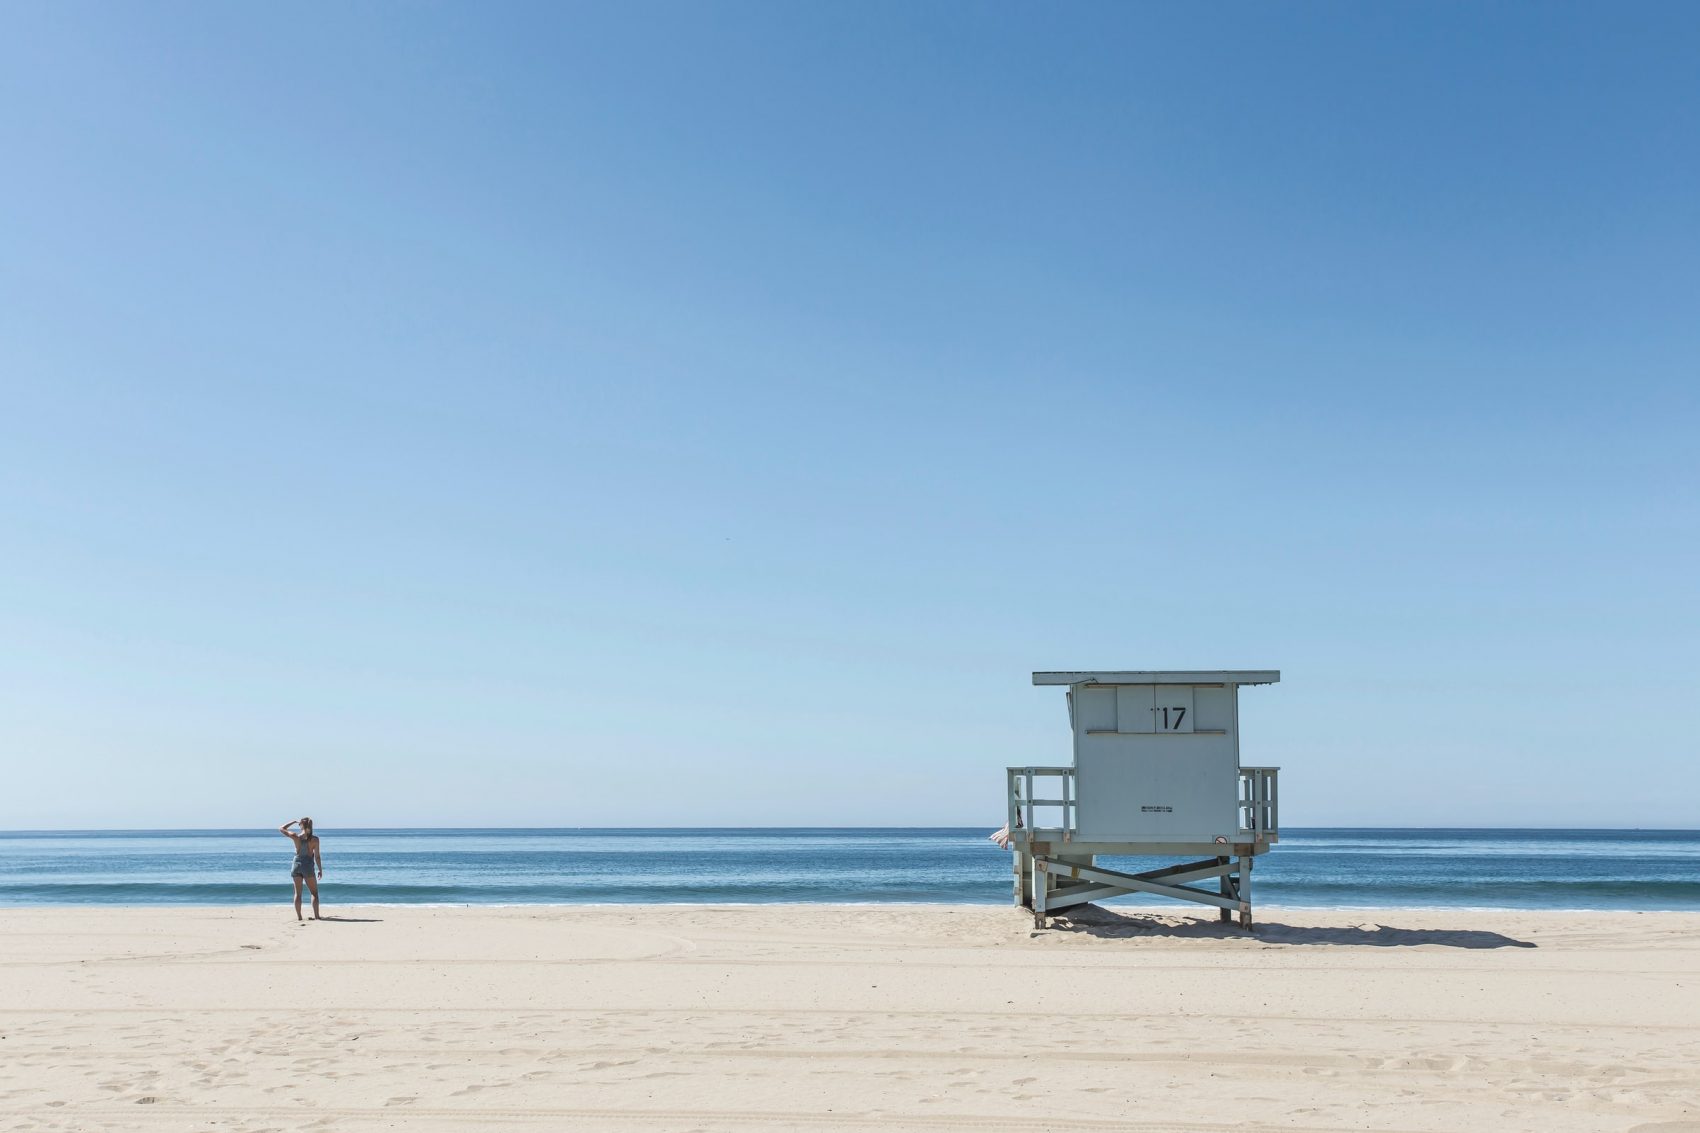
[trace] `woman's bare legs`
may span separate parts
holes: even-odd
[[[298,876],[292,876],[294,891],[293,905],[298,921],[302,919],[302,878]],[[317,892],[315,886],[314,893],[315,917],[317,914]]]

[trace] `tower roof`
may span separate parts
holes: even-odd
[[[1147,685],[1271,684],[1280,681],[1279,670],[1221,670],[1217,671],[1056,671],[1036,672],[1032,674],[1033,684],[1038,686],[1087,684],[1110,685]]]

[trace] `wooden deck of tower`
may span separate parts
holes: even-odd
[[[1279,671],[1083,671],[1033,673],[1034,685],[1065,685],[1073,740],[1073,765],[1008,768],[1008,825],[1014,857],[1015,903],[1031,908],[1038,928],[1054,913],[1100,898],[1135,893],[1214,905],[1225,922],[1237,912],[1241,927],[1252,928],[1252,865],[1278,841],[1277,768],[1240,765],[1238,691],[1241,686],[1277,683]],[[1098,867],[1098,855],[1171,857],[1191,860],[1135,874]]]

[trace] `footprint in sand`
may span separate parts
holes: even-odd
[[[580,1070],[603,1070],[623,1066],[634,1065],[638,1060],[636,1059],[615,1061],[605,1060],[582,1065]]]
[[[469,1085],[459,1090],[454,1091],[451,1095],[456,1097],[474,1095],[490,1089],[499,1089],[511,1087],[514,1083],[509,1081],[491,1083],[475,1084]]]

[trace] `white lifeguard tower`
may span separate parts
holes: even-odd
[[[1241,686],[1277,683],[1279,671],[1083,671],[1033,673],[1034,686],[1065,685],[1073,737],[1073,766],[1011,767],[1007,771],[1009,834],[1014,855],[1015,903],[1030,907],[1040,929],[1052,913],[1099,898],[1136,892],[1217,906],[1224,922],[1237,910],[1241,927],[1252,927],[1251,876],[1253,860],[1278,841],[1277,768],[1240,765],[1238,691]],[[1135,874],[1096,867],[1097,855],[1143,855],[1202,859]],[[1217,879],[1216,893],[1193,885]]]

